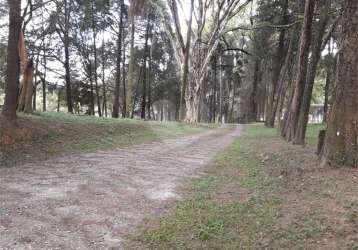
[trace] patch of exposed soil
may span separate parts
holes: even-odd
[[[0,182],[0,249],[96,249],[121,248],[122,238],[145,218],[163,212],[176,200],[180,198],[177,189],[183,182],[199,174],[201,169],[220,151],[232,143],[240,135],[240,129],[230,130],[218,129],[197,135],[134,146],[126,148],[67,157],[45,161],[41,163],[24,165],[11,168],[1,169]]]

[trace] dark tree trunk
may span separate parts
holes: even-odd
[[[304,22],[302,28],[300,45],[299,56],[297,75],[294,88],[294,93],[292,101],[290,108],[288,112],[287,121],[287,125],[284,132],[284,136],[286,140],[290,141],[293,139],[296,132],[299,117],[299,113],[302,101],[306,80],[307,71],[308,63],[309,49],[311,44],[312,30],[312,24],[315,6],[315,0],[306,0],[304,19]]]
[[[105,44],[104,37],[104,33],[103,31],[102,48],[102,75],[103,93],[103,110],[105,117],[108,117],[107,106],[107,94],[105,78]]]
[[[57,95],[57,112],[60,112],[60,102],[61,90],[59,87]]]
[[[149,36],[150,28],[150,16],[148,13],[147,22],[147,26],[146,28],[145,39],[143,65],[143,72],[142,91],[142,95],[141,114],[141,119],[145,119],[146,117],[147,96],[147,79],[148,73],[147,69],[148,49]]]
[[[358,1],[354,0],[345,0],[342,25],[342,40],[341,47],[338,58],[337,81],[336,91],[333,105],[329,116],[328,129],[327,129],[325,146],[323,154],[324,159],[330,164],[336,166],[341,165],[345,165],[353,167],[358,167],[358,100],[358,78],[357,74],[358,56]]]
[[[147,116],[149,120],[151,119],[151,115],[152,97],[151,75],[152,67],[152,55],[153,45],[153,41],[152,39],[152,43],[150,51],[151,51],[149,57],[148,74],[148,89],[148,94],[147,111]]]
[[[72,93],[71,86],[70,64],[70,53],[69,49],[70,45],[69,31],[70,25],[69,20],[70,22],[70,9],[68,6],[68,1],[64,0],[65,19],[64,38],[64,43],[65,61],[64,65],[65,69],[65,73],[66,91],[66,95],[68,110],[69,113],[73,113]]]
[[[121,2],[121,11],[120,18],[119,31],[117,41],[117,50],[116,71],[116,77],[115,84],[114,97],[113,108],[112,117],[117,118],[119,118],[119,110],[120,102],[119,104],[120,92],[121,71],[122,50],[122,43],[123,23],[123,16],[124,14],[123,5]]]
[[[257,95],[259,79],[260,67],[261,61],[257,59],[255,59],[254,65],[253,84],[251,96],[251,107],[250,118],[250,122],[255,122],[257,119],[257,110],[258,104],[257,106],[258,95]]]
[[[9,33],[8,37],[7,60],[6,78],[5,95],[5,99],[4,106],[2,112],[3,116],[10,120],[16,119],[16,112],[17,100],[19,81],[19,75],[20,69],[18,48],[20,32],[21,32],[21,22],[22,24],[21,15],[21,0],[8,0],[10,10],[9,17]]]
[[[126,107],[128,106],[127,101],[127,89],[125,76],[126,74],[125,72],[126,68],[125,70],[126,51],[127,50],[123,49],[122,70],[122,77],[123,95],[123,101],[122,116],[123,118],[127,117],[128,108]],[[123,39],[123,45],[124,47],[125,37],[122,33]]]
[[[95,115],[95,102],[94,98],[95,100],[94,92],[93,79],[92,64],[90,61],[89,66],[89,73],[90,87],[91,98],[90,103],[90,110],[89,115]]]
[[[39,50],[36,60],[36,68],[35,70],[36,74],[35,72],[33,91],[33,103],[32,107],[33,111],[36,111],[37,107],[37,92],[38,76],[39,59],[40,57],[40,52]]]
[[[329,96],[331,81],[331,74],[330,67],[327,67],[326,80],[324,92],[324,100],[323,117],[323,123],[327,123],[328,119],[328,118]]]
[[[277,94],[280,76],[281,69],[283,65],[285,58],[286,51],[285,50],[285,45],[286,29],[281,29],[278,40],[278,44],[275,56],[273,62],[273,67],[271,81],[271,87],[269,93],[268,99],[268,103],[267,116],[265,124],[268,127],[274,127],[276,115],[276,110],[274,110],[275,106],[277,109],[277,99],[274,98]],[[288,0],[285,0],[283,7],[282,14],[282,21],[285,25],[288,21],[287,13],[288,9]]]
[[[316,35],[314,41],[311,52],[312,53],[309,65],[307,78],[302,101],[297,128],[295,135],[294,142],[295,144],[304,145],[305,141],[305,137],[309,115],[309,112],[311,103],[314,81],[316,76],[317,66],[321,57],[322,47],[326,47],[323,43],[323,38],[329,17],[329,13],[331,5],[331,0],[326,0],[323,7],[320,20],[318,24]]]
[[[283,101],[285,98],[286,91],[285,84],[287,72],[289,68],[291,59],[292,59],[293,49],[294,44],[296,39],[295,36],[296,29],[294,29],[291,35],[290,41],[288,47],[288,48],[284,62],[282,67],[281,70],[278,82],[278,87],[274,97],[272,109],[272,113],[271,122],[273,118],[273,122],[274,121],[276,117],[278,110],[278,108],[281,108],[280,105]],[[281,116],[279,113],[278,118],[278,119],[280,123]]]
[[[47,97],[46,92],[47,86],[46,82],[47,74],[47,65],[46,48],[46,44],[45,42],[46,38],[44,34],[42,37],[43,48],[43,65],[44,69],[43,76],[41,79],[42,83],[42,98],[43,96],[42,102],[42,106],[43,112],[46,112],[47,108]],[[42,31],[45,35],[45,29],[44,17],[43,8],[42,11],[42,15],[41,19],[42,25]]]
[[[215,123],[216,123],[217,109],[217,78],[217,56],[214,56],[214,82],[213,105],[213,118],[212,122]]]
[[[46,112],[47,108],[47,95],[46,91],[47,87],[46,81],[47,73],[47,59],[45,54],[44,54],[43,58],[44,64],[44,72],[42,80],[41,78],[42,84],[42,93],[43,97],[42,102],[42,106],[43,112]],[[45,53],[45,49],[44,48],[44,53]]]

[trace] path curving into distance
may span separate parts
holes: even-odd
[[[119,149],[59,158],[39,163],[0,169],[0,249],[96,249],[121,248],[123,236],[132,230],[145,218],[159,214],[167,209],[170,204],[179,198],[178,187],[191,178],[199,176],[211,160],[221,151],[231,144],[240,134],[241,128],[229,129],[224,127],[199,134],[174,139],[170,139]]]

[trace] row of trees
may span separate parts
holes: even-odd
[[[158,1],[130,1],[128,6],[123,0],[111,1],[99,1],[31,0],[16,14],[23,22],[16,29],[22,29],[35,67],[33,108],[36,109],[38,94],[42,95],[42,110],[46,112],[48,103],[47,95],[55,92],[58,96],[57,110],[66,105],[69,113],[83,113],[100,116],[129,117],[139,116],[144,119],[163,117],[181,119],[191,122],[225,120],[233,119],[234,107],[239,85],[238,68],[241,54],[239,50],[233,48],[237,42],[233,39],[225,38],[231,23],[235,23],[239,14],[253,1],[220,1],[216,4],[212,1],[191,1],[185,6],[178,0]],[[14,95],[12,102],[5,101],[4,110],[11,110],[13,119],[16,114],[13,108],[17,105],[16,92],[17,85],[13,83],[11,91]],[[226,65],[220,55],[227,53]],[[11,2],[10,8],[21,2]],[[183,13],[187,15],[187,20],[183,17]],[[168,111],[164,116],[163,109]],[[10,35],[17,31],[11,30]]]
[[[356,93],[357,85],[355,61],[357,57],[357,47],[354,40],[357,36],[356,23],[357,17],[357,1],[313,0],[300,1],[279,0],[275,1],[259,1],[256,19],[260,24],[253,32],[252,52],[256,55],[251,58],[251,65],[252,83],[247,100],[248,106],[246,112],[251,121],[263,119],[267,127],[274,127],[276,123],[282,138],[294,144],[304,145],[310,109],[314,93],[315,82],[323,73],[325,76],[323,121],[328,123],[328,127],[324,142],[319,142],[325,145],[319,153],[327,161],[335,164],[357,166],[357,125],[358,114],[357,97]]]
[[[176,73],[174,53],[163,26],[159,7],[153,4],[144,5],[144,1],[133,1],[129,6],[123,0],[113,1],[39,1],[28,1],[28,5],[20,7],[21,2],[8,2],[8,6],[4,6],[3,10],[17,8],[16,13],[10,12],[9,33],[9,41],[19,39],[14,36],[19,30],[23,30],[26,38],[26,44],[35,66],[33,108],[38,109],[36,105],[39,94],[42,98],[42,110],[46,111],[49,104],[48,95],[57,94],[58,98],[57,110],[66,105],[69,113],[85,113],[91,115],[121,117],[132,117],[139,114],[142,118],[149,118],[153,116],[153,106],[167,105],[167,114],[160,113],[162,117],[174,117],[175,107],[169,107],[172,102],[175,106],[179,99],[179,79]],[[3,111],[5,115],[11,119],[16,118],[17,93],[19,77],[17,73],[15,83],[5,85],[14,88],[6,90],[6,100]],[[8,55],[15,55],[19,52],[15,48],[16,43],[12,43],[15,47],[9,48]],[[18,16],[20,24],[13,28],[14,15]],[[8,67],[16,75],[16,68]],[[10,101],[11,93],[15,97]],[[16,57],[8,56],[17,61]]]

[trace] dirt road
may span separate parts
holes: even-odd
[[[66,157],[35,164],[30,164],[6,169],[0,169],[0,249],[121,249],[123,236],[135,228],[144,218],[162,213],[173,201],[180,198],[176,191],[178,187],[190,178],[197,176],[208,162],[220,151],[232,143],[240,135],[240,128],[230,130],[222,128],[195,135],[135,146],[127,148]]]

